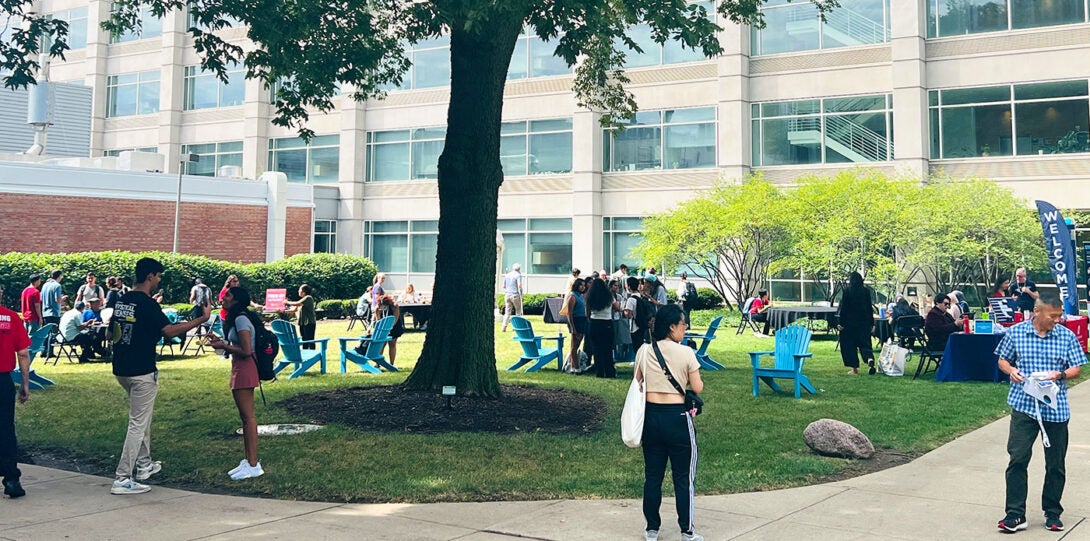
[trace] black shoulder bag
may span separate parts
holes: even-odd
[[[656,342],[652,341],[653,348],[659,363],[667,379],[676,390],[685,396],[685,406],[687,410],[694,411],[694,416],[702,414],[702,408],[705,402],[694,390],[684,390],[672,375]]]

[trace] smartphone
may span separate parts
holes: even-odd
[[[162,295],[163,293],[163,289],[161,289],[157,291],[156,295]]]

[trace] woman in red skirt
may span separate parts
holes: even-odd
[[[239,480],[261,476],[264,472],[258,459],[257,446],[257,425],[255,413],[254,388],[260,384],[254,353],[255,347],[256,325],[264,325],[258,315],[250,311],[251,297],[246,289],[236,286],[228,289],[223,298],[223,306],[228,312],[223,324],[226,340],[215,338],[208,344],[218,350],[224,350],[231,354],[232,365],[230,385],[243,427],[244,453],[245,457],[237,467],[228,472],[232,479]]]

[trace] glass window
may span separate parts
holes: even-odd
[[[446,86],[450,84],[450,53],[449,46],[441,48],[422,50],[413,50],[413,68],[412,72],[413,88],[424,88]]]
[[[567,274],[572,267],[572,237],[571,232],[565,233],[530,233],[528,246],[530,255],[529,274]]]
[[[435,272],[435,264],[438,236],[437,232],[438,222],[433,220],[407,222],[402,221],[392,222],[371,222],[367,224],[367,254],[375,263],[382,272],[415,272],[430,273]]]
[[[1040,27],[1086,22],[1086,5],[1084,0],[927,0],[928,20],[927,37],[941,37],[1016,29]]]
[[[1011,27],[1015,29],[1047,26],[1076,23],[1080,23],[1086,20],[1085,6],[1084,2],[1077,0],[1011,0]]]
[[[527,39],[529,50],[529,77],[536,77],[562,75],[571,73],[571,69],[563,58],[553,55],[557,44],[556,38],[547,43],[534,35]]]
[[[754,166],[793,165],[824,163],[850,163],[893,160],[892,100],[891,95],[876,95],[844,97],[788,102],[763,103],[759,109],[754,107],[752,157]]]
[[[957,158],[1090,152],[1087,141],[1087,128],[1090,124],[1090,102],[1087,79],[964,89],[941,90],[933,93],[930,111],[932,158]]]
[[[826,15],[826,22],[822,22],[816,7],[811,3],[771,1],[760,8],[766,23],[765,29],[751,28],[752,55],[762,55],[866,45],[888,42],[890,33],[889,18],[889,0],[855,0],[843,3]]]
[[[192,153],[200,155],[200,161],[186,163],[186,174],[201,176],[216,176],[222,166],[242,166],[242,141],[227,142],[192,145],[183,145],[182,154]]]
[[[424,272],[431,273],[435,272],[438,234],[434,233],[422,234],[417,233],[411,235],[411,257],[410,272]]]
[[[88,24],[87,7],[69,9],[52,13],[52,18],[68,22],[68,32],[67,43],[71,50],[78,50],[86,47],[87,40]]]
[[[158,70],[116,75],[107,76],[107,117],[116,117],[155,113],[159,111],[159,80],[160,74]]]
[[[406,272],[408,260],[408,234],[399,235],[373,235],[370,242],[371,250],[370,257],[380,271],[387,272]]]
[[[289,182],[318,183],[330,183],[339,181],[339,135],[314,136],[308,145],[300,138],[284,138],[270,140],[269,163],[269,170],[285,173]]]
[[[245,99],[244,70],[240,67],[233,68],[228,73],[228,83],[222,83],[214,73],[202,71],[200,66],[186,66],[184,74],[185,79],[184,94],[184,110],[191,110],[242,105]]]
[[[438,127],[368,133],[367,179],[371,181],[383,181],[437,178],[438,158],[442,151],[445,137],[445,128]]]
[[[612,171],[659,169],[676,169],[714,167],[716,163],[716,138],[715,107],[659,111],[646,111],[639,113],[624,131],[605,130],[605,170]]]
[[[532,274],[567,274],[571,271],[572,251],[571,218],[545,218],[543,219],[502,219],[497,221],[497,227],[502,233],[505,245],[502,257],[502,267],[509,270],[514,263],[520,263],[525,272]]]
[[[140,25],[138,30],[130,30],[120,34],[111,36],[110,43],[119,43],[144,39],[160,36],[162,33],[162,20],[153,13],[149,6],[141,5],[137,9]]]
[[[337,222],[334,220],[314,220],[314,253],[336,253],[336,244]]]
[[[616,270],[621,263],[630,264],[634,261],[630,254],[642,239],[642,218],[636,217],[606,217],[603,221],[603,262],[606,270]],[[630,267],[637,266],[632,263]]]
[[[515,263],[519,263],[523,268],[528,269],[528,262],[526,258],[526,233],[508,233],[506,232],[502,234],[504,241],[504,249],[502,255],[502,267],[505,271],[509,271]]]
[[[505,176],[514,176],[534,174],[567,173],[571,171],[572,157],[572,122],[570,118],[506,122],[501,125],[501,162]]]
[[[639,46],[642,52],[631,49],[620,40],[615,40],[615,47],[625,53],[626,57],[624,67],[631,68],[710,60],[701,51],[686,47],[683,43],[670,37],[661,45],[654,40],[650,25],[643,23],[628,27],[626,35]],[[716,15],[712,1],[690,3],[690,8],[696,6],[704,9],[705,17],[714,22]]]

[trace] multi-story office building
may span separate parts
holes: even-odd
[[[1088,129],[1090,125],[1090,24],[1087,0],[846,0],[822,22],[811,3],[770,0],[763,8],[768,27],[758,30],[727,23],[719,38],[725,52],[712,60],[672,43],[655,45],[645,27],[630,30],[645,52],[628,56],[629,77],[641,111],[629,129],[617,134],[601,129],[596,113],[577,107],[571,89],[572,71],[551,54],[552,46],[534,37],[521,37],[509,70],[501,151],[506,177],[501,189],[498,226],[505,241],[504,266],[521,261],[531,291],[557,291],[571,267],[611,269],[626,259],[643,216],[663,210],[724,178],[737,178],[756,170],[785,185],[800,175],[862,165],[890,172],[987,177],[1007,184],[1021,197],[1050,199],[1068,208],[1090,208]],[[177,165],[180,151],[202,154],[191,173],[212,175],[223,165],[239,166],[247,178],[272,169],[286,173],[290,182],[315,183],[314,248],[370,255],[398,286],[409,280],[427,290],[434,267],[438,210],[435,163],[442,149],[449,78],[449,47],[443,38],[416,45],[410,54],[415,65],[386,100],[356,103],[345,97],[333,113],[315,116],[309,126],[319,135],[306,145],[289,130],[272,125],[269,91],[235,71],[227,85],[199,69],[183,12],[159,20],[146,16],[142,33],[112,38],[97,26],[110,13],[109,1],[45,0],[45,9],[72,24],[72,51],[52,68],[54,81],[81,81],[94,88],[91,149],[95,156],[131,149],[153,149]],[[805,298],[801,281],[780,283],[779,298]],[[244,29],[234,28],[223,33],[243,42]]]

